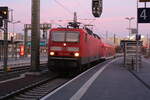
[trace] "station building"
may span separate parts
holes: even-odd
[[[8,57],[14,57],[18,56],[18,55],[20,51],[19,47],[21,46],[19,45],[23,45],[23,42],[24,38],[22,34],[16,33],[8,33]],[[3,56],[4,52],[4,33],[0,31],[0,60],[2,60],[2,59],[4,55]]]

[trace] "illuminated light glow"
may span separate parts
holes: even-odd
[[[144,35],[141,35],[141,38],[144,39],[145,38]]]
[[[7,12],[6,11],[3,12],[6,16]]]
[[[54,52],[50,52],[50,55],[53,56],[56,54]]]
[[[20,46],[20,56],[23,56],[24,54],[24,46]]]
[[[74,54],[75,57],[79,57],[80,54],[78,53],[74,53]]]
[[[63,46],[66,46],[66,43],[64,43]]]

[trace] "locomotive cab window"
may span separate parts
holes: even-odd
[[[67,32],[66,35],[66,42],[78,42],[79,40],[79,33],[77,32]]]
[[[51,36],[51,40],[55,42],[64,42],[65,40],[65,32],[57,31],[53,32],[52,32]]]
[[[52,41],[57,42],[79,42],[79,32],[75,32],[71,31],[70,32],[60,31],[54,31],[56,32],[52,32],[51,39]]]

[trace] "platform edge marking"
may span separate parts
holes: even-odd
[[[79,75],[68,82],[56,89],[47,95],[40,99],[41,100],[50,100],[48,98],[54,94],[58,91],[72,82],[86,73],[91,70],[95,68],[96,67],[93,67],[84,72]],[[104,63],[105,63],[105,62],[104,61]],[[101,62],[101,64],[102,64],[102,63]]]
[[[105,69],[109,66],[108,65],[116,61],[117,59],[114,60],[105,65],[94,74],[82,87],[69,99],[72,100],[80,100],[87,91],[88,89],[97,78],[104,70]]]

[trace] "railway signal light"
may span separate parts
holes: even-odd
[[[96,17],[100,17],[101,16],[103,7],[102,0],[92,0],[92,14]]]
[[[3,19],[8,19],[8,7],[0,7],[0,18]]]

